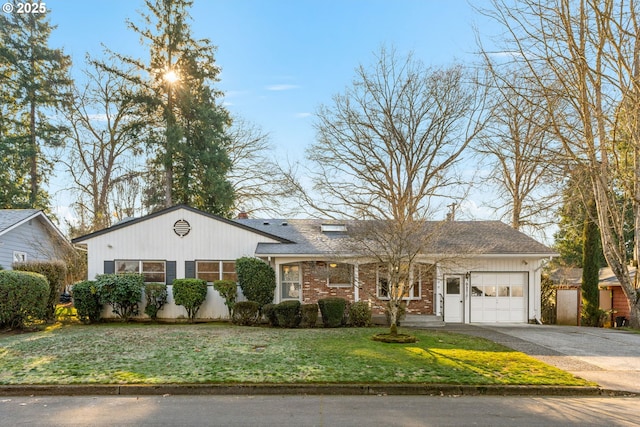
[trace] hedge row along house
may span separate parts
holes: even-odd
[[[210,282],[221,279],[236,279],[235,260],[245,256],[257,257],[272,265],[276,274],[275,303],[287,300],[299,300],[303,303],[312,303],[329,296],[343,297],[350,301],[368,301],[376,315],[382,315],[388,295],[388,273],[383,266],[354,250],[350,229],[358,226],[356,221],[327,221],[312,219],[224,219],[181,204],[74,239],[73,243],[86,246],[88,253],[88,275],[91,279],[100,274],[134,272],[143,274],[146,282],[161,282],[171,286],[173,279],[197,277]],[[540,319],[540,291],[541,269],[545,261],[556,254],[548,247],[498,221],[444,221],[424,224],[434,231],[426,250],[415,258],[410,267],[409,284],[404,295],[408,317],[428,319],[435,318],[454,323],[497,322],[524,323]],[[210,285],[206,301],[197,313],[203,319],[221,319],[229,315],[223,300]],[[179,318],[187,315],[183,307],[174,304],[171,298],[159,314],[159,318]]]

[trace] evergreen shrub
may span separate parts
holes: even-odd
[[[366,327],[370,325],[372,320],[372,314],[371,309],[367,301],[359,301],[354,303],[353,303],[348,306],[348,313],[349,325],[357,327]]]
[[[4,270],[0,272],[0,326],[19,329],[24,327],[26,322],[38,320],[45,320],[47,315],[47,305],[49,293],[49,285],[45,276],[37,273],[29,272]]]
[[[314,303],[310,304],[301,304],[301,326],[307,328],[313,328],[316,326],[318,318],[318,303]]]
[[[324,327],[330,328],[339,327],[344,324],[344,315],[347,302],[345,299],[337,297],[330,297],[318,300],[318,304],[322,317]]]
[[[61,294],[64,290],[65,286],[65,280],[67,273],[67,266],[63,261],[57,260],[52,261],[28,261],[13,264],[13,269],[19,271],[25,271],[38,273],[43,275],[47,278],[49,285],[49,292],[46,310],[46,319],[50,321],[55,320],[55,309]]]
[[[167,285],[163,283],[147,283],[144,288],[146,299],[145,313],[153,320],[156,321],[158,313],[168,301],[168,294]]]
[[[76,309],[79,320],[85,323],[94,323],[100,321],[102,308],[96,282],[94,281],[84,280],[73,285],[72,290],[73,304]]]
[[[105,274],[97,276],[96,283],[101,304],[110,304],[112,307],[112,312],[118,316],[125,322],[139,313],[139,304],[142,300],[144,284],[144,279],[141,274],[133,273],[128,273],[124,274]]]
[[[230,319],[232,316],[234,307],[236,303],[237,297],[237,288],[238,286],[236,282],[231,280],[219,280],[213,282],[213,286],[216,291],[224,298],[226,307],[228,308]]]
[[[283,301],[276,305],[275,310],[276,315],[278,323],[281,327],[290,328],[295,328],[299,326],[301,321],[301,314],[300,309],[301,305],[300,301],[296,300],[291,300],[287,301]]]
[[[184,306],[187,312],[190,322],[193,322],[202,303],[206,300],[207,290],[207,285],[206,281],[201,279],[188,278],[186,279],[177,279],[173,281],[173,291],[172,289],[175,304]]]
[[[263,314],[269,323],[270,326],[274,327],[278,327],[279,325],[275,310],[276,304],[270,303],[263,306],[262,311]]]
[[[236,303],[233,313],[232,320],[234,324],[246,326],[252,326],[257,324],[259,317],[259,304],[254,301],[242,301]]]
[[[245,297],[250,301],[258,302],[260,310],[265,305],[273,302],[276,286],[275,273],[272,267],[260,259],[248,257],[244,257],[236,260],[236,269],[239,285]]]

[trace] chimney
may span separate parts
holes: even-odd
[[[240,211],[236,219],[249,219],[249,216],[246,211]]]

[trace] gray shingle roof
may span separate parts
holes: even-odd
[[[40,211],[37,209],[0,209],[0,234],[15,225],[31,217]]]
[[[428,244],[427,254],[466,254],[501,255],[505,254],[518,255],[531,254],[549,256],[556,254],[553,250],[526,235],[499,221],[454,221],[450,222],[426,222],[425,227],[435,235]],[[238,219],[237,222],[262,231],[282,237],[296,243],[259,243],[255,255],[317,255],[344,252],[348,236],[343,233],[323,233],[320,228],[323,223],[345,223],[348,229],[350,221],[304,220],[295,219],[291,220],[279,219],[264,220],[260,219]]]

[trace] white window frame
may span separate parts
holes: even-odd
[[[354,270],[352,264],[335,262],[326,262],[327,276],[326,282],[328,287],[339,288],[348,288],[352,287],[354,280]],[[349,282],[347,283],[341,282],[331,283],[331,273],[330,275],[331,268],[336,268],[339,266],[346,266],[349,271]]]
[[[147,283],[167,283],[167,270],[166,261],[162,260],[128,260],[115,260],[114,270],[116,274],[134,273],[141,274],[145,277],[144,282]],[[145,273],[155,274],[160,273],[155,271],[145,272],[143,268],[144,263],[163,263],[163,269],[162,273],[164,276],[164,281],[150,280],[146,280]],[[137,263],[138,265],[136,271],[130,271],[118,272],[118,263],[128,263]]]
[[[420,268],[421,264],[413,264],[409,273],[409,281],[412,285],[410,288],[411,296],[403,297],[402,301],[417,300],[422,300],[421,290],[423,282],[427,277],[423,278],[423,268]],[[376,267],[376,294],[378,299],[383,300],[390,300],[388,293],[386,296],[382,294],[382,287],[380,281],[380,270],[383,265],[379,263]],[[416,268],[418,271],[418,281],[415,280],[415,276]],[[389,280],[389,273],[387,273],[387,287]]]
[[[26,252],[22,251],[13,251],[13,262],[19,263],[22,262],[26,262],[28,258],[28,254]]]
[[[224,269],[225,264],[233,264],[234,268],[233,271],[236,277],[235,277],[234,281],[237,282],[237,274],[235,270],[235,266],[236,262],[235,260],[195,260],[195,277],[199,279],[199,272],[200,274],[199,267],[200,263],[218,263],[218,279],[215,280],[227,280],[223,278],[226,273],[231,273],[227,271],[225,273]],[[204,272],[207,273],[215,273],[213,272]],[[211,281],[206,283],[212,283]]]
[[[280,265],[280,294],[279,296],[281,301],[292,300],[302,300],[302,265],[298,263],[294,263],[290,264],[284,264]],[[298,268],[298,276],[297,281],[288,281],[284,279],[285,275],[283,269],[286,267],[294,267],[294,266]],[[297,297],[283,297],[283,290],[286,286],[291,287],[293,285],[296,291],[297,289],[298,295]]]

